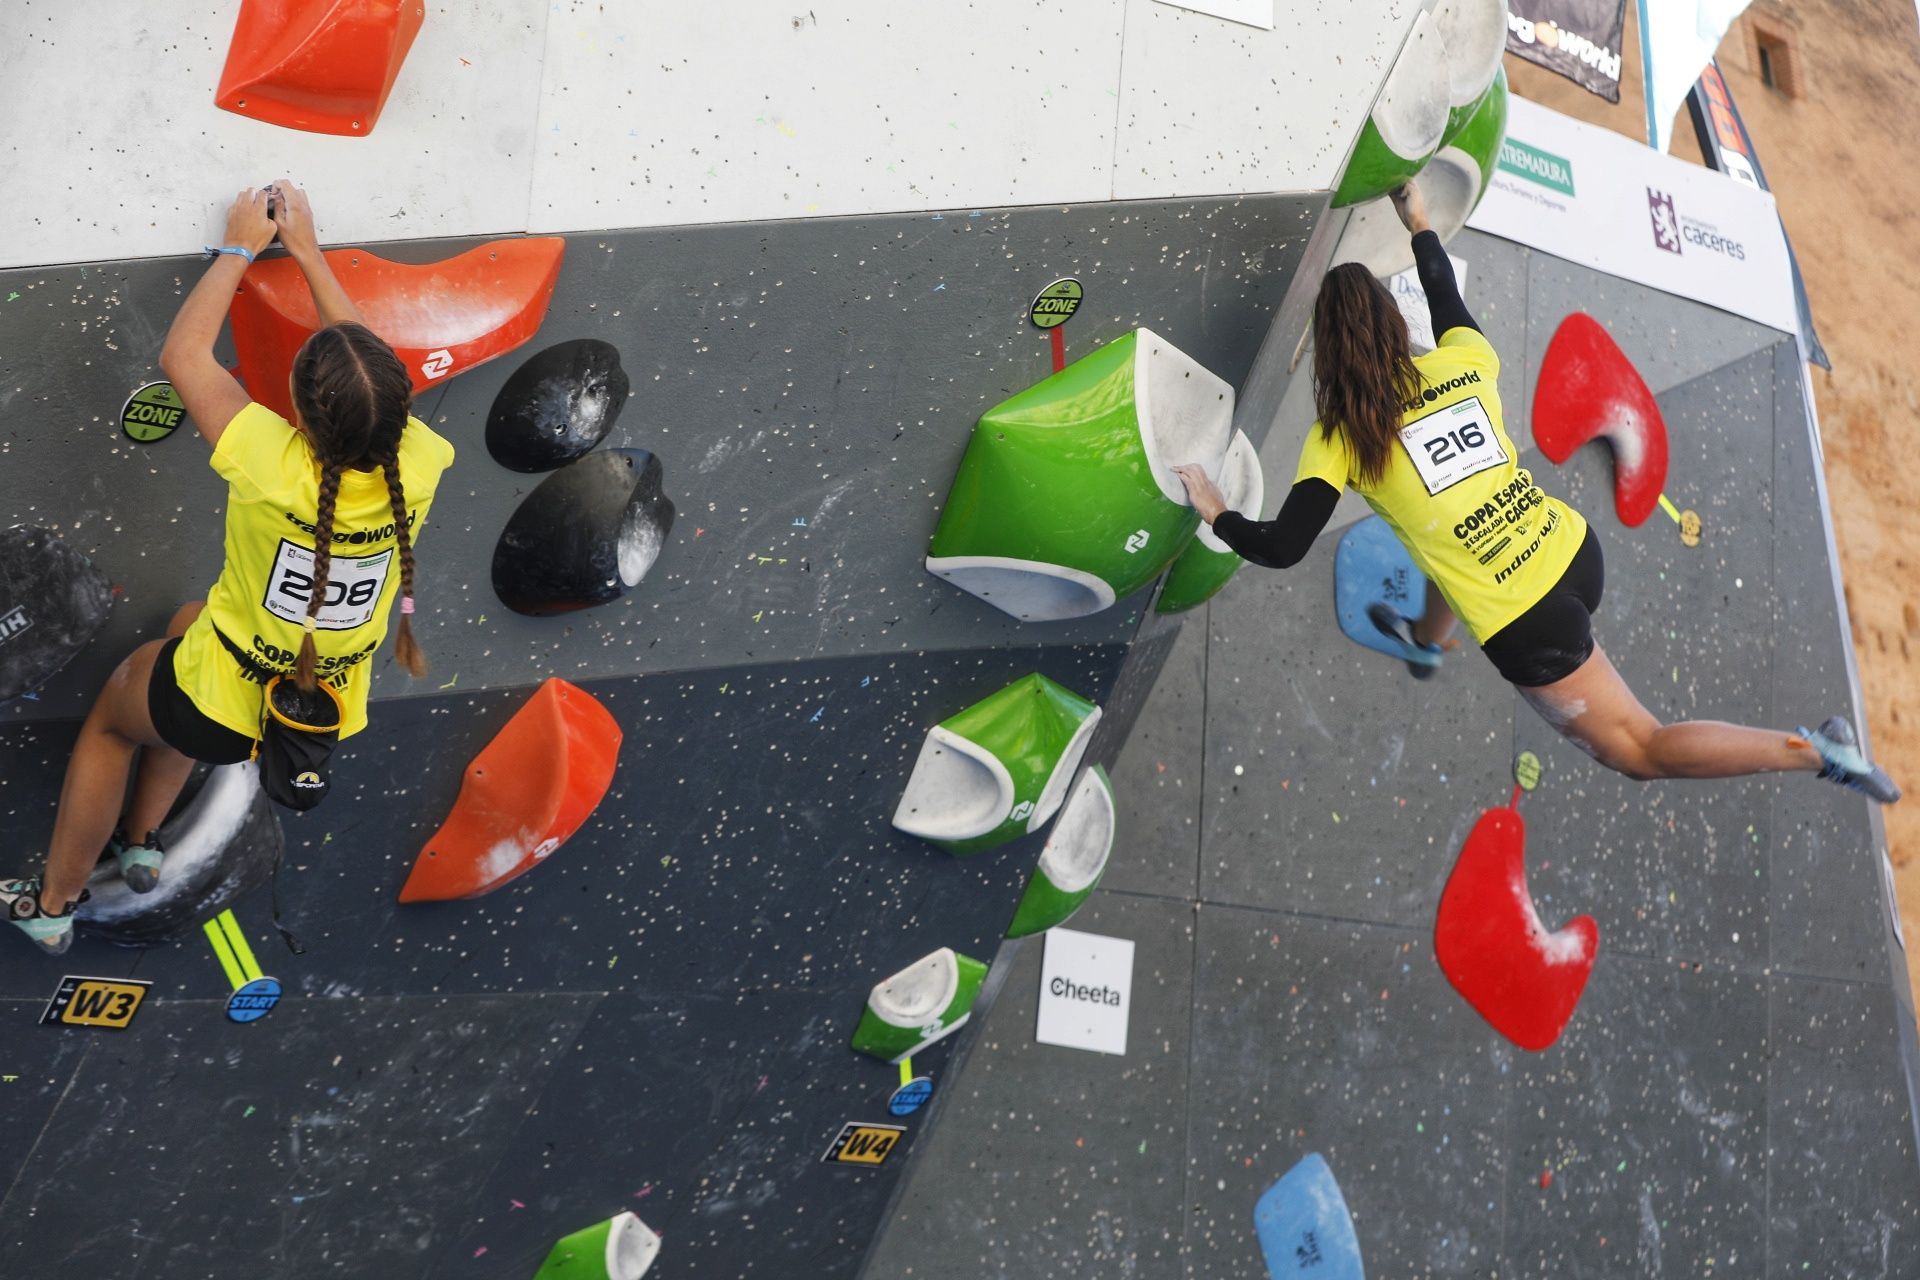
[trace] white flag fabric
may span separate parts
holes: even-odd
[[[1731,23],[1748,6],[1749,0],[1637,0],[1640,44],[1642,50],[1649,145],[1663,154],[1669,149],[1674,119],[1704,67],[1715,55]]]

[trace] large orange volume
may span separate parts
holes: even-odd
[[[521,346],[535,334],[545,318],[564,255],[565,241],[558,236],[495,240],[438,263],[411,265],[385,260],[363,249],[332,249],[325,254],[344,291],[359,309],[368,327],[392,346],[409,371],[415,393]],[[251,398],[286,417],[291,417],[288,377],[295,355],[320,322],[303,275],[291,258],[264,259],[250,267],[231,306],[231,327],[241,377]]]
[[[550,677],[469,765],[453,810],[421,852],[398,898],[402,903],[479,897],[538,866],[581,827],[603,798],[614,775],[622,734],[612,715],[588,693],[565,681]]]
[[[215,99],[220,108],[276,125],[311,132],[355,136],[371,133],[424,19],[424,4],[417,0],[243,0]]]

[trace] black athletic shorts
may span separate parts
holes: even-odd
[[[148,686],[148,710],[155,729],[168,746],[196,760],[213,764],[239,763],[250,758],[255,747],[255,738],[237,732],[206,716],[178,686],[172,661],[181,640],[177,637],[167,641],[155,659]]]
[[[1555,586],[1532,607],[1483,643],[1483,650],[1505,679],[1518,686],[1535,687],[1550,684],[1569,676],[1590,658],[1594,646],[1590,619],[1601,603],[1604,585],[1604,561],[1598,538],[1590,524],[1579,550]]]

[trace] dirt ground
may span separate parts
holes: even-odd
[[[1920,18],[1910,0],[1758,0],[1723,43],[1718,60],[1747,125],[1803,270],[1815,323],[1834,369],[1810,371],[1823,437],[1830,498],[1874,754],[1908,793],[1907,800],[1884,811],[1914,986],[1920,991],[1920,366],[1913,353],[1920,332],[1919,171],[1908,162],[1913,109],[1920,104]],[[1514,90],[1523,97],[1643,141],[1646,135],[1634,6],[1629,4],[1621,102],[1617,107],[1552,73],[1509,55],[1506,62]],[[1757,27],[1785,33],[1790,41],[1797,98],[1762,83],[1753,39]],[[1698,162],[1700,153],[1684,110],[1675,129],[1672,154]]]

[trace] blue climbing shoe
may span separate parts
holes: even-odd
[[[1397,643],[1413,677],[1417,679],[1428,679],[1439,670],[1443,652],[1439,645],[1417,643],[1412,636],[1412,621],[1384,602],[1376,602],[1368,606],[1367,615],[1377,630]]]
[[[1859,749],[1853,727],[1844,717],[1835,716],[1825,721],[1816,732],[1802,727],[1796,731],[1821,757],[1824,765],[1817,775],[1864,794],[1882,804],[1890,804],[1899,800],[1902,793],[1885,772],[1867,759]]]
[[[117,831],[109,839],[106,851],[114,858],[123,881],[129,890],[137,894],[149,893],[156,887],[164,860],[164,850],[157,831],[149,832],[140,844],[132,844]]]
[[[42,911],[39,900],[42,886],[41,877],[35,876],[16,880],[0,880],[0,910],[4,910],[10,920],[36,942],[47,953],[55,955],[65,954],[73,939],[73,903],[61,916],[49,916]],[[85,901],[88,895],[83,891],[80,901]]]

